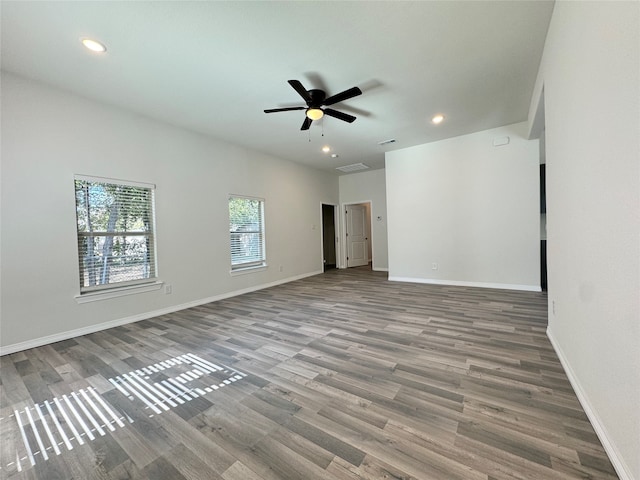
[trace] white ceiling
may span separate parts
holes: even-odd
[[[1,1],[2,69],[47,83],[69,91],[253,149],[337,173],[335,167],[362,162],[375,169],[384,167],[384,152],[526,120],[530,99],[554,2],[545,1],[388,1],[198,2],[182,1],[128,2],[50,1]],[[358,85],[364,94],[332,107],[358,116],[352,125],[328,116],[302,133],[303,111],[264,114],[263,109],[305,104],[287,83],[288,79],[299,79],[307,89],[322,88],[330,95]],[[85,35],[107,44],[107,54],[91,54],[78,41]],[[445,122],[437,127],[430,122],[433,113],[444,113]],[[334,160],[320,150],[326,143],[340,156]],[[394,143],[383,147],[377,142],[396,138]]]

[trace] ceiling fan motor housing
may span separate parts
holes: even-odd
[[[317,89],[312,89],[308,91],[310,99],[307,103],[309,107],[314,108],[320,108],[323,104],[326,98],[326,94],[323,90]]]

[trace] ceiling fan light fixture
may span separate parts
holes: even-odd
[[[306,116],[310,119],[315,121],[321,119],[324,115],[324,113],[322,109],[318,108],[310,108],[306,110]]]

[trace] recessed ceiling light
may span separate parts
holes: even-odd
[[[431,120],[433,122],[431,123],[437,124],[441,123],[444,119],[445,118],[444,115],[440,114],[436,114],[438,115],[434,115]]]
[[[106,46],[99,42],[95,40],[88,38],[81,38],[81,43],[88,49],[94,52],[101,53],[103,53],[107,51]]]
[[[331,151],[331,148],[328,146],[326,145],[322,147],[322,151],[325,153],[327,153]]]

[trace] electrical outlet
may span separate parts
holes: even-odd
[[[556,309],[555,300],[553,300],[552,303],[552,312],[555,316],[556,312]]]
[[[164,287],[164,293],[167,294],[171,294],[172,292],[172,285],[168,284],[167,283]]]
[[[432,264],[432,270],[438,270],[438,263],[434,262]]]

